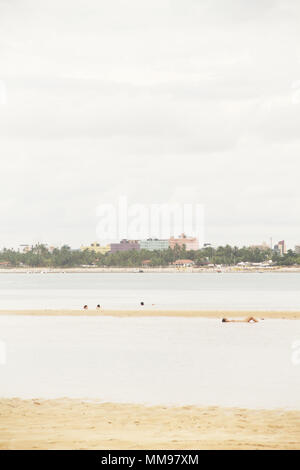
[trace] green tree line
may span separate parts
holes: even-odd
[[[137,250],[109,253],[102,255],[93,251],[85,250],[86,251],[72,250],[67,244],[50,252],[45,245],[39,244],[26,253],[11,249],[3,249],[0,253],[0,263],[9,263],[10,266],[16,267],[20,266],[37,267],[78,267],[86,265],[93,265],[101,267],[141,267],[144,261],[149,260],[148,265],[154,267],[163,266],[167,266],[179,259],[189,259],[194,261],[197,266],[210,264],[233,265],[242,262],[260,263],[272,259],[273,262],[281,266],[300,265],[300,255],[290,250],[283,257],[269,250],[261,250],[257,248],[246,247],[240,248],[227,245],[216,248],[211,247],[207,247],[194,251],[189,251],[182,247],[169,248],[163,251],[157,251]]]

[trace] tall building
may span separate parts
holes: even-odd
[[[196,237],[188,237],[184,234],[180,234],[182,235],[178,238],[171,237],[169,240],[169,244],[170,248],[174,249],[177,246],[181,247],[185,246],[187,251],[188,250],[197,250],[199,249],[199,245],[198,240]]]
[[[280,255],[281,256],[282,256],[287,253],[287,250],[286,245],[284,240],[280,241],[274,246],[274,251]]]
[[[162,240],[156,239],[149,239],[145,240],[140,240],[139,242],[141,250],[142,249],[149,250],[147,251],[163,250],[167,250],[169,247],[169,240],[163,239]]]
[[[251,245],[250,248],[253,249],[257,249],[261,251],[266,251],[270,250],[270,246],[265,242],[264,242],[260,245]]]
[[[98,242],[94,242],[90,244],[92,245],[86,246],[81,246],[80,250],[83,251],[87,250],[89,251],[93,251],[100,254],[104,254],[110,251],[110,245],[101,246]]]
[[[140,245],[138,241],[136,240],[128,240],[124,239],[119,243],[111,243],[110,245],[110,249],[111,253],[114,253],[120,251],[140,250]]]

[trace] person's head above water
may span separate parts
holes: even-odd
[[[222,322],[227,322],[228,320],[226,318],[222,318]]]
[[[96,307],[97,309],[100,308],[101,308],[99,303]]]
[[[139,303],[141,304],[139,305],[144,306],[144,302],[143,301]]]
[[[84,305],[83,309],[84,307],[84,309],[88,309],[88,305]]]

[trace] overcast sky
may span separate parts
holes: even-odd
[[[103,202],[116,202],[121,195],[127,196],[129,203],[166,203],[172,201],[200,203],[205,205],[205,240],[214,244],[253,244],[285,238],[290,248],[300,242],[299,218],[300,188],[300,0],[32,0],[0,0],[0,221],[0,247],[17,246],[22,243],[42,242],[61,245],[65,242],[75,247],[96,240],[97,208]]]

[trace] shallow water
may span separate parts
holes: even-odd
[[[300,409],[300,365],[295,362],[293,345],[300,340],[300,321],[278,320],[268,320],[255,324],[223,324],[213,319],[187,318],[166,318],[58,317],[0,316],[0,339],[6,347],[6,363],[0,366],[0,397],[50,398],[66,396],[76,398],[94,399],[102,401],[160,404],[214,406],[235,406],[255,408],[289,408]]]
[[[192,273],[103,273],[31,274],[0,274],[0,309],[45,309],[49,308],[78,309],[87,303],[91,309],[99,303],[106,309],[135,309],[139,307],[141,301],[145,301],[145,308],[156,309],[222,309],[229,310],[233,309],[276,310],[300,310],[300,273]]]

